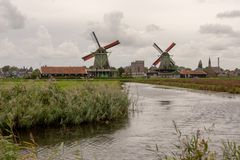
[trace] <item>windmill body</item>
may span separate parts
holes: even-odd
[[[153,63],[151,68],[150,69],[149,75],[156,75],[162,77],[173,77],[175,75],[176,71],[176,67],[175,63],[171,57],[169,53],[169,51],[177,44],[173,43],[164,51],[155,43],[154,42],[153,46],[160,54],[157,60]],[[156,66],[159,64],[159,67]]]
[[[98,46],[98,49],[94,52],[83,57],[81,58],[85,61],[90,60],[88,59],[94,58],[94,63],[92,67],[87,71],[89,72],[91,76],[98,77],[108,77],[113,76],[114,72],[116,72],[116,70],[111,69],[111,67],[109,63],[108,56],[109,56],[109,52],[107,50],[121,43],[118,40],[111,43],[103,47],[101,47],[96,35],[93,31],[92,33],[94,38]]]
[[[158,67],[159,71],[168,72],[175,71],[176,67],[175,68],[175,64],[174,62],[170,56],[169,53],[165,52],[164,52],[163,51],[162,56],[159,67],[159,69]]]
[[[110,67],[108,59],[108,53],[102,48],[98,49],[95,53],[94,62],[93,68],[96,69],[110,69]]]

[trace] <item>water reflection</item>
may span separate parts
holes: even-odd
[[[85,139],[93,137],[100,135],[108,134],[112,134],[117,130],[126,128],[128,125],[128,119],[124,120],[120,120],[113,123],[89,124],[84,124],[80,126],[74,127],[51,128],[40,129],[36,129],[36,128],[29,131],[20,132],[21,137],[24,141],[25,140],[29,139],[29,133],[31,132],[34,138],[38,145],[43,146],[53,146],[62,142],[66,144],[83,139]]]
[[[163,101],[159,101],[162,106],[169,105],[171,104],[171,101],[165,100],[161,100]]]

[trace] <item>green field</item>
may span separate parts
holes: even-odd
[[[170,78],[151,78],[147,79],[143,78],[132,79],[124,80],[126,82],[133,82],[150,84],[159,85],[171,86],[185,88],[195,89],[200,90],[204,90],[220,92],[225,92],[237,94],[240,94],[240,78],[238,77],[234,77],[236,78],[196,78],[188,79],[178,78],[174,79]]]
[[[39,79],[41,80],[22,79],[0,79],[0,87],[4,87],[4,88],[13,86],[17,84],[24,84],[28,85],[31,84],[39,86],[40,84],[40,86],[50,82],[53,83],[54,83],[58,86],[63,89],[68,88],[72,88],[82,86],[83,82],[85,85],[86,83],[97,84],[105,84],[116,87],[120,87],[120,80],[111,79],[109,80],[93,80],[69,79],[65,79],[61,80],[61,79],[51,81],[49,80],[45,80]]]

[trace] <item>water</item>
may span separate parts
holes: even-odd
[[[129,119],[112,124],[90,125],[86,125],[76,128],[58,129],[36,130],[32,132],[39,146],[39,153],[38,155],[40,159],[46,159],[46,157],[58,157],[55,159],[74,159],[81,158],[85,160],[137,160],[156,159],[155,154],[146,149],[150,147],[154,148],[155,144],[159,145],[161,151],[166,151],[171,148],[176,142],[176,137],[172,121],[176,121],[180,130],[185,134],[189,134],[194,132],[198,129],[208,128],[214,125],[214,129],[209,136],[212,140],[212,147],[219,149],[222,140],[230,139],[240,143],[240,96],[230,94],[198,91],[170,88],[162,88],[158,86],[144,84],[128,83],[126,85],[129,90],[129,95],[135,104],[134,109],[134,113],[129,114]],[[61,148],[61,141],[63,143]]]

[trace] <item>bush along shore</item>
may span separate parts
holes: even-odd
[[[52,82],[39,85],[26,83],[27,84],[19,84],[12,86],[0,88],[0,128],[2,129],[6,128],[8,119],[13,122],[14,129],[22,129],[36,127],[60,126],[73,125],[78,125],[82,123],[108,121],[112,121],[120,119],[128,115],[128,111],[129,101],[127,93],[122,91],[118,84],[112,85],[96,83],[98,84],[85,82],[78,86],[65,89],[60,88],[59,86]]]

